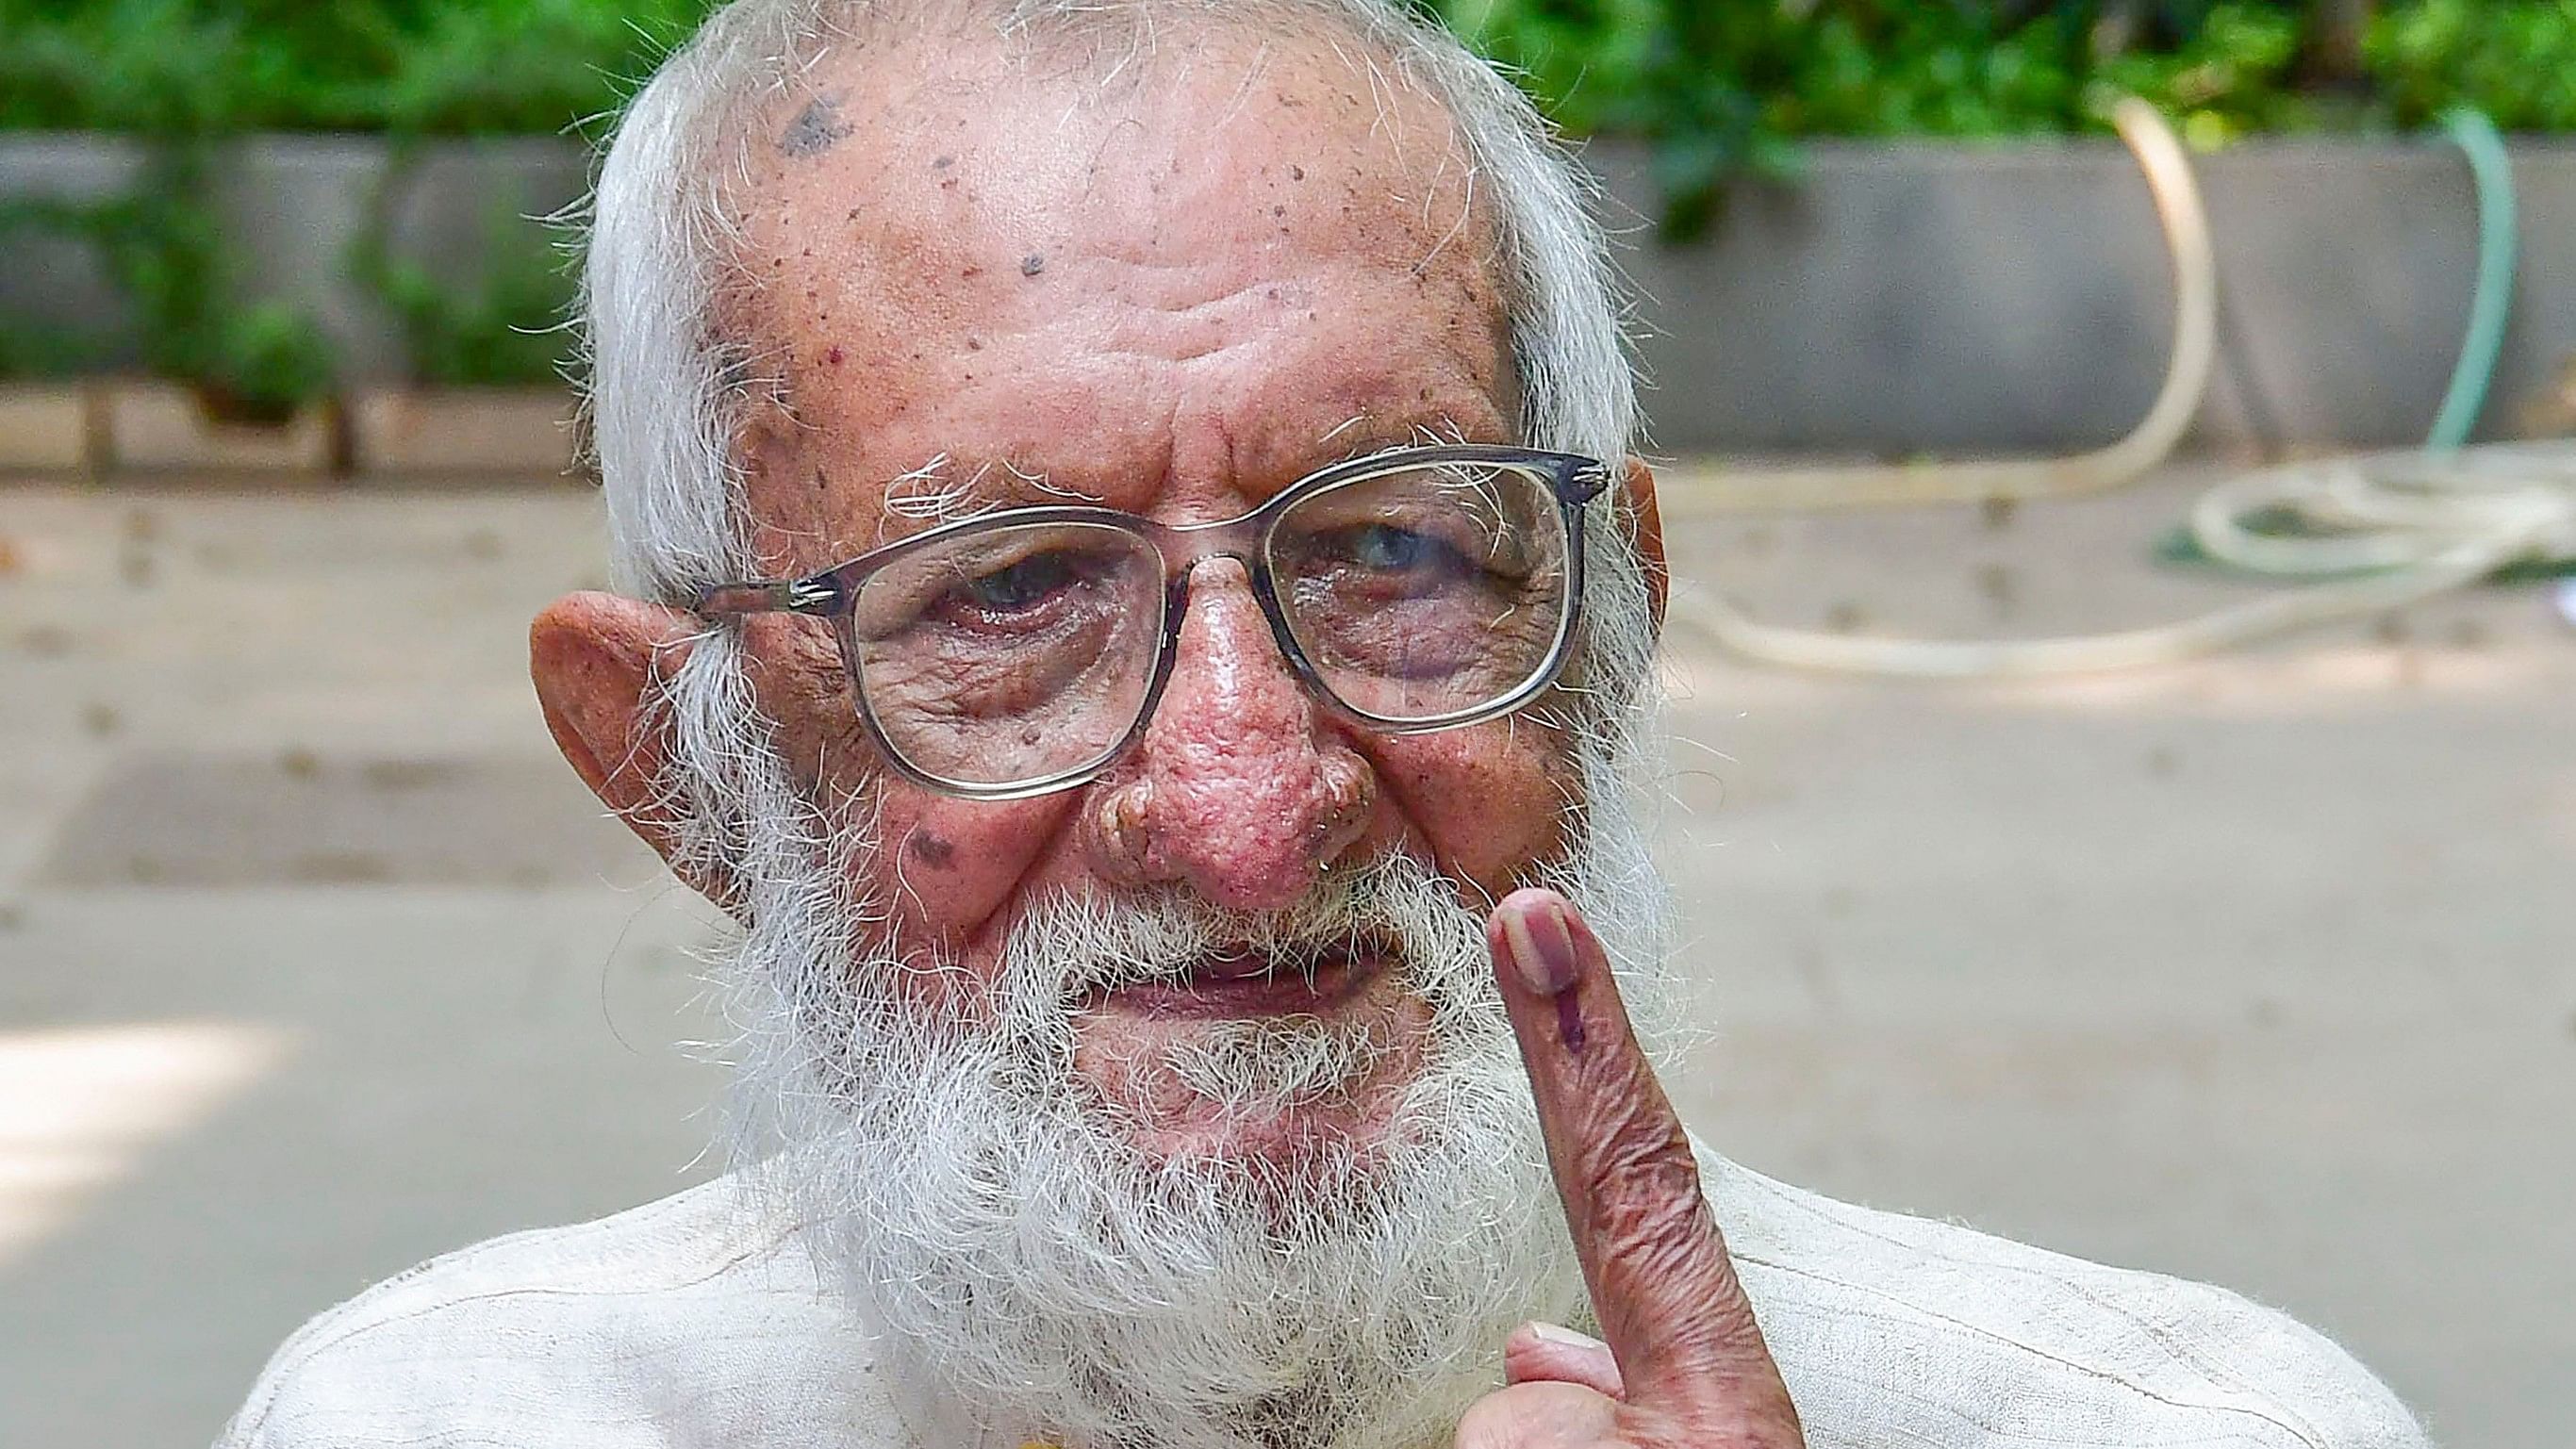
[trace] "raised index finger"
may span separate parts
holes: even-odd
[[[1602,1329],[1620,1366],[1632,1404],[1753,1395],[1786,1397],[1703,1194],[1689,1142],[1638,1043],[1599,942],[1567,901],[1554,892],[1532,889],[1507,896],[1488,923],[1488,941],[1533,1090],[1557,1186]]]

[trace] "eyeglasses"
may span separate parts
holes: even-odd
[[[1402,735],[1466,726],[1518,710],[1549,685],[1572,650],[1583,580],[1582,506],[1606,488],[1608,468],[1582,456],[1502,446],[1404,448],[1314,472],[1239,519],[1178,527],[1098,506],[1042,506],[1005,510],[932,528],[802,579],[722,584],[702,591],[695,610],[710,618],[781,611],[833,619],[862,721],[894,769],[926,787],[966,798],[1021,799],[1095,779],[1142,735],[1172,671],[1196,566],[1217,557],[1242,563],[1280,651],[1307,687],[1333,710],[1365,729]]]

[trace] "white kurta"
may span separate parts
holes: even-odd
[[[514,1234],[443,1257],[383,1283],[313,1321],[282,1346],[220,1442],[223,1449],[461,1449],[468,1445],[554,1448],[914,1449],[871,1368],[864,1338],[791,1229],[761,1217],[731,1177],[592,1224]],[[1815,1448],[1966,1449],[1970,1446],[2423,1449],[2424,1435],[2392,1394],[2339,1347],[2286,1317],[2217,1288],[2091,1264],[1945,1224],[1854,1207],[1774,1182],[1703,1151],[1702,1174],[1748,1293]]]

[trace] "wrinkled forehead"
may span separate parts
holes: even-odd
[[[823,553],[873,544],[922,487],[963,507],[1079,495],[1142,511],[1244,507],[1334,457],[1425,436],[1503,437],[1515,404],[1491,213],[1453,123],[1439,104],[1351,40],[1204,30],[1126,49],[1117,43],[1009,46],[986,34],[831,52],[743,124],[747,159],[731,210],[744,244],[725,311],[781,405],[749,444],[754,514]]]

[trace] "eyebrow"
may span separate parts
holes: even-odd
[[[1412,448],[1483,441],[1510,441],[1504,438],[1478,439],[1451,414],[1443,412],[1432,417],[1398,414],[1377,420],[1360,413],[1322,435],[1316,442],[1319,450],[1350,434],[1339,448],[1315,453],[1316,460],[1300,476],[1372,455]]]
[[[1042,469],[1025,468],[1007,458],[983,459],[969,467],[944,449],[928,460],[885,481],[882,492],[885,515],[908,522],[934,525],[1010,507],[1072,502],[1098,504],[1102,497],[1056,482]]]
[[[1367,413],[1359,413],[1352,416],[1325,433],[1317,442],[1327,444],[1337,437],[1353,428],[1365,424],[1367,420]]]

